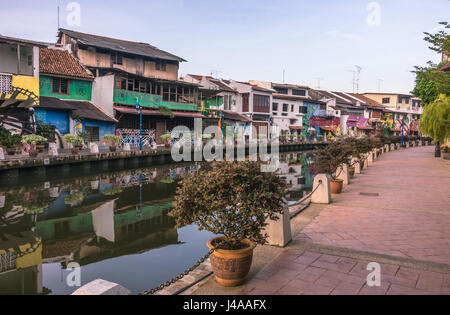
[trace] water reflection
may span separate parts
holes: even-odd
[[[66,269],[70,262],[78,262],[82,267],[82,284],[100,278],[120,283],[136,293],[157,285],[168,280],[190,266],[207,251],[205,241],[213,236],[207,232],[198,232],[195,226],[176,229],[174,220],[168,216],[178,181],[184,174],[198,172],[200,164],[173,165],[122,171],[62,180],[55,178],[43,183],[24,184],[20,186],[0,187],[0,294],[69,294],[77,289],[66,286],[65,278],[68,273]],[[289,201],[297,200],[310,191],[313,179],[308,172],[308,154],[290,153],[281,156],[280,174],[290,185]]]

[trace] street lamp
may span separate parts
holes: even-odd
[[[140,125],[139,142],[139,148],[141,152],[142,150],[142,145],[143,147],[142,138],[142,105],[141,107],[139,98],[136,98],[136,110],[139,111],[140,119]]]

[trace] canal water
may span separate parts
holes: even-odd
[[[74,262],[81,266],[81,285],[99,278],[118,283],[128,288],[135,294],[159,285],[169,280],[191,266],[201,257],[207,253],[206,241],[214,236],[210,232],[199,231],[195,225],[176,229],[174,220],[168,215],[178,182],[184,174],[197,172],[202,166],[194,163],[156,166],[86,175],[62,179],[56,173],[41,181],[27,177],[14,185],[0,184],[0,294],[71,294],[78,288],[73,286],[74,274],[72,268]],[[313,178],[308,171],[308,153],[289,153],[281,155],[281,167],[279,173],[290,185],[289,202],[295,202],[311,190]]]

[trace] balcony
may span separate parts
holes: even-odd
[[[138,98],[141,106],[146,107],[152,108],[167,107],[173,110],[183,110],[196,111],[199,109],[197,104],[177,102],[164,101],[162,96],[125,90],[118,89],[114,89],[114,94],[113,99],[114,103],[126,105],[135,106]]]

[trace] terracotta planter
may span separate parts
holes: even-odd
[[[250,270],[253,256],[253,251],[256,246],[254,243],[249,240],[244,240],[243,243],[249,246],[247,248],[238,250],[225,250],[219,249],[214,251],[210,258],[212,268],[217,282],[224,287],[234,287],[243,284]],[[221,240],[225,237],[213,238],[207,242],[207,245],[210,250],[215,247],[211,244],[216,240]]]
[[[356,168],[354,167],[350,167],[348,168],[349,172],[350,178],[353,179],[355,175],[355,172]]]
[[[6,148],[6,151],[7,155],[15,155],[16,151],[16,149],[14,148]]]
[[[112,145],[109,147],[111,153],[112,152],[116,152],[117,148],[116,146],[112,146]]]
[[[75,147],[74,146],[71,150],[72,154],[75,155],[79,154],[79,148]]]
[[[37,157],[39,152],[37,150],[33,150],[33,149],[29,151],[29,156],[32,157]]]
[[[331,180],[330,185],[332,195],[333,194],[340,194],[342,192],[343,186],[343,180],[337,179],[335,180]]]

